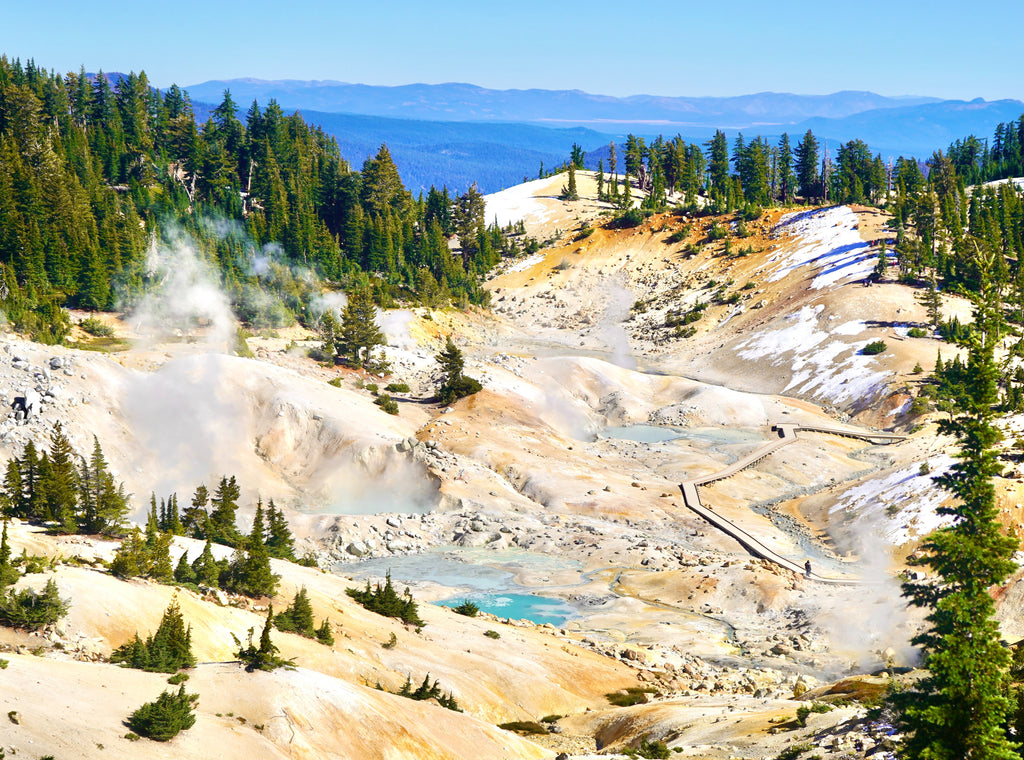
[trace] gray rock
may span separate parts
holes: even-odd
[[[364,557],[368,555],[370,551],[366,544],[361,541],[356,541],[349,544],[346,548],[347,553],[353,556],[360,557]]]

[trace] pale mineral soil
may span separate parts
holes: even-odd
[[[59,565],[54,577],[73,604],[68,618],[42,638],[2,632],[9,658],[0,705],[23,718],[2,746],[58,756],[198,757],[215,744],[225,757],[546,757],[614,750],[643,737],[664,739],[684,757],[772,757],[795,742],[814,740],[824,758],[865,751],[884,740],[884,729],[859,723],[857,707],[813,715],[803,730],[787,724],[795,714],[794,692],[915,660],[908,642],[919,623],[904,607],[894,573],[935,521],[943,497],[928,478],[951,464],[949,444],[909,411],[914,389],[946,344],[906,334],[927,320],[911,289],[891,281],[864,287],[884,222],[872,209],[840,207],[798,214],[776,211],[749,226],[751,236],[708,243],[709,220],[660,215],[634,230],[605,230],[591,175],[579,173],[581,200],[568,204],[556,199],[563,178],[539,180],[489,198],[488,217],[508,222],[525,213],[528,232],[551,243],[534,257],[505,263],[489,282],[493,310],[384,313],[393,381],[409,383],[397,417],[383,413],[363,385],[377,379],[306,357],[316,337],[296,328],[248,338],[252,360],[228,355],[207,340],[217,328],[143,336],[131,318],[109,320],[133,348],[114,354],[37,346],[7,334],[0,343],[0,401],[35,385],[44,395],[44,412],[32,420],[0,420],[0,451],[15,454],[30,437],[42,446],[59,419],[79,452],[89,451],[94,434],[142,512],[152,491],[186,500],[197,484],[235,473],[243,489],[243,524],[258,496],[288,510],[301,552],[316,550],[327,573],[279,562],[278,610],[305,584],[318,615],[333,620],[338,643],[330,649],[286,633],[277,638],[298,670],[247,676],[232,662],[235,636],[261,624],[264,604],[179,592],[202,662],[186,685],[201,694],[197,726],[165,746],[127,743],[120,720],[162,688],[161,676],[122,671],[99,661],[136,631],[153,630],[173,590],[144,582],[124,583],[91,566]],[[679,482],[719,470],[768,440],[779,421],[900,431],[907,440],[884,446],[813,432],[732,478],[700,489],[703,501],[779,552],[826,575],[861,578],[861,585],[818,585],[756,558],[684,507]],[[551,596],[572,605],[576,615],[557,629],[487,616],[469,619],[428,603],[469,593],[483,572],[506,571],[505,589]],[[344,595],[349,576],[367,559],[427,569],[408,580],[428,625],[419,633],[364,611]],[[444,409],[429,399],[439,378],[433,355],[453,334],[484,391]],[[47,556],[109,556],[113,545],[91,539],[50,537],[20,524],[12,528],[12,546]],[[457,696],[465,715],[379,692],[428,673]],[[494,725],[559,714],[562,733],[529,742]],[[680,437],[656,444],[608,437],[609,426],[669,425]],[[1008,637],[1024,636],[1017,580],[999,593],[1001,622]],[[1022,526],[1020,471],[996,481],[1007,524]],[[638,684],[658,690],[648,705],[610,708],[604,694]],[[44,708],[53,692],[74,704],[102,705],[89,720]],[[689,336],[670,323],[699,303],[707,304]],[[943,313],[968,318],[967,302],[944,295]],[[877,338],[888,344],[885,353],[866,357],[858,349]],[[1007,419],[1008,433],[1024,432],[1024,419]],[[199,552],[195,542],[181,539],[176,550]],[[445,556],[457,570],[435,574]]]

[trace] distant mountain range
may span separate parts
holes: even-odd
[[[433,85],[421,84],[387,87],[320,81],[235,79],[211,81],[187,87],[193,98],[209,102],[220,102],[225,89],[230,89],[235,102],[248,104],[254,99],[263,104],[273,97],[284,108],[438,121],[488,121],[588,126],[601,124],[699,126],[743,129],[756,125],[786,125],[813,117],[840,118],[865,111],[938,102],[936,98],[910,97],[891,98],[868,92],[842,92],[820,96],[767,93],[730,97],[672,97],[639,95],[622,98],[585,93],[581,91],[517,90],[493,90],[462,83]]]
[[[609,141],[621,142],[628,132],[650,138],[680,134],[689,141],[704,142],[720,128],[732,138],[740,131],[749,139],[760,135],[774,142],[785,131],[794,139],[810,129],[830,146],[860,138],[884,158],[912,155],[922,159],[970,134],[989,138],[996,124],[1022,117],[1024,102],[1017,100],[983,101],[947,101],[921,96],[888,97],[869,92],[847,91],[824,95],[767,93],[730,97],[670,97],[642,95],[619,98],[576,91],[492,90],[464,83],[386,87],[323,81],[235,79],[204,82],[186,87],[201,116],[229,90],[243,114],[253,100],[264,106],[273,98],[287,111],[300,110],[307,121],[319,124],[338,139],[343,153],[357,168],[386,141],[408,186],[414,191],[434,185],[461,191],[473,180],[487,193],[535,176],[542,163],[549,168],[566,160],[574,141],[592,154],[605,153]]]

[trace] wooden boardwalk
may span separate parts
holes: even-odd
[[[854,438],[874,443],[890,443],[903,440],[903,436],[818,426],[804,426],[794,423],[781,423],[772,426],[772,430],[778,433],[778,439],[770,441],[722,470],[709,475],[682,482],[680,487],[686,506],[717,528],[734,538],[752,554],[799,574],[804,575],[804,566],[776,553],[746,531],[702,504],[697,487],[728,478],[743,470],[753,466],[768,456],[797,440],[797,431],[824,433]],[[828,578],[812,572],[808,578],[822,583],[844,585],[864,583],[860,580],[848,578]]]

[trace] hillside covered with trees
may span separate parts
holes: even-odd
[[[415,199],[403,185],[386,145],[357,171],[341,156],[335,140],[297,115],[285,115],[277,103],[251,104],[242,120],[229,92],[205,123],[197,123],[188,95],[174,85],[162,93],[151,87],[144,72],[114,79],[81,71],[62,76],[0,56],[0,294],[4,310],[13,323],[44,342],[60,341],[70,326],[60,306],[99,310],[129,307],[151,283],[146,254],[153,243],[186,233],[220,274],[240,317],[254,326],[277,326],[304,316],[315,279],[342,286],[372,284],[379,303],[397,298],[433,303],[486,301],[478,277],[517,245],[510,237],[484,225],[482,196],[472,186],[460,197],[435,188]],[[254,291],[274,298],[250,298]]]

